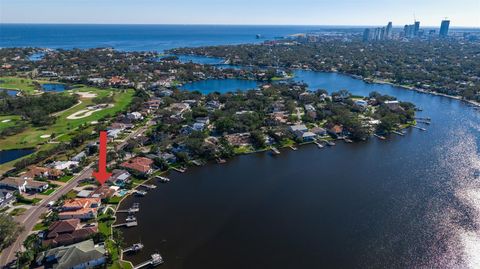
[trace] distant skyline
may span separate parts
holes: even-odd
[[[480,0],[459,0],[455,1],[433,0],[371,0],[367,1],[353,0],[294,0],[203,0],[50,0],[0,0],[0,23],[75,23],[98,24],[221,24],[244,25],[325,25],[366,26],[385,25],[391,20],[396,27],[414,22],[414,17],[421,22],[421,26],[428,26],[439,27],[441,20],[447,17],[452,21],[451,27],[480,27]]]

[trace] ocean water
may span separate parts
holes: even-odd
[[[27,47],[60,48],[68,49],[77,48],[111,47],[126,51],[161,51],[173,48],[187,46],[199,46],[229,44],[252,43],[262,42],[267,39],[271,39],[301,32],[308,32],[332,28],[315,26],[238,26],[216,25],[89,25],[56,25],[40,24],[36,25],[30,24],[0,24],[0,47]],[[261,39],[256,38],[257,33],[261,35]]]

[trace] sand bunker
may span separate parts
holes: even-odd
[[[1,121],[3,122],[1,123],[6,123],[11,121],[11,119],[6,119]]]
[[[104,109],[113,107],[115,105],[111,104],[107,105],[108,104],[102,104],[94,106],[88,107],[86,108],[88,109],[81,110],[74,113],[67,117],[67,119],[72,120],[84,118],[90,116],[94,113],[100,111]]]
[[[74,92],[79,95],[83,98],[93,98],[97,96],[95,93],[89,92]]]
[[[47,134],[45,135],[39,136],[42,138],[49,138],[52,136]]]

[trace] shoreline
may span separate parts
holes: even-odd
[[[450,95],[433,91],[429,91],[424,89],[414,87],[395,83],[383,79],[375,78],[365,78],[361,76],[353,74],[337,71],[339,70],[320,70],[308,68],[296,68],[295,70],[310,71],[319,72],[334,73],[346,75],[351,77],[355,79],[358,79],[370,84],[371,83],[391,85],[392,86],[414,91],[422,93],[445,97],[460,101],[467,103],[476,107],[480,107],[480,102],[464,99],[463,97],[459,96]],[[232,65],[229,63],[225,63],[230,59],[224,59],[226,58],[212,56],[193,54],[173,54],[171,55],[180,56],[184,55],[187,56],[191,56],[222,59],[224,60],[224,65]],[[266,68],[272,68],[277,69],[281,68],[283,69],[286,67],[276,66],[261,66],[237,64],[236,66]],[[293,79],[295,75],[287,77],[289,78],[281,79],[284,80]],[[219,64],[209,64],[198,63],[198,64],[215,66]]]
[[[480,107],[480,102],[479,102],[472,100],[465,99],[460,96],[455,96],[442,93],[434,92],[436,91],[430,91],[423,89],[410,86],[393,83],[385,80],[378,79],[374,79],[370,82],[367,78],[363,78],[361,79],[367,83],[370,83],[383,84],[402,88],[408,90],[415,91],[421,93],[445,97],[463,102],[478,107]]]

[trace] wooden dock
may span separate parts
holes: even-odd
[[[402,136],[405,136],[405,134],[401,132],[396,131],[392,131],[392,133]]]
[[[136,266],[135,265],[133,269],[139,269],[148,266],[156,266],[164,263],[163,259],[160,254],[156,253],[151,255],[151,259],[144,262]]]
[[[149,189],[153,189],[157,188],[157,186],[152,184],[140,184],[138,185]]]
[[[139,212],[139,203],[134,203],[129,209],[123,210],[117,210],[116,213],[126,213],[130,214],[134,213]]]
[[[312,142],[316,145],[317,145],[317,147],[321,149],[324,148],[324,147],[325,146],[320,143],[316,141]]]
[[[183,173],[186,171],[186,168],[180,168],[172,167],[172,169],[178,172]]]
[[[128,227],[133,227],[138,226],[138,222],[136,221],[132,221],[134,222],[128,222],[112,225],[112,228],[121,227],[123,226]]]
[[[414,128],[418,129],[422,131],[426,131],[428,129],[422,128],[424,127],[412,126]]]
[[[170,179],[166,177],[160,176],[156,176],[155,178],[161,182],[164,183],[170,182]]]

